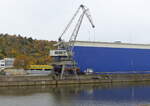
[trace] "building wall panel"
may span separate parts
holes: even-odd
[[[146,48],[147,49],[141,48],[143,49],[139,48],[122,48],[106,47],[97,47],[87,46],[83,45],[85,46],[75,46],[74,51],[74,58],[76,61],[78,65],[81,69],[83,71],[87,69],[87,68],[91,68],[92,69],[96,72],[131,72],[135,72],[150,71],[150,49]]]

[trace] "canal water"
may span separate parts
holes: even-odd
[[[150,82],[143,82],[141,83],[121,83],[107,84],[109,83],[103,84],[95,84],[75,85],[71,85],[51,86],[34,86],[14,87],[0,87],[0,106],[150,106]]]

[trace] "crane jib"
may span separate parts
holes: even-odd
[[[51,50],[50,52],[50,56],[53,57],[55,62],[54,65],[60,65],[62,67],[61,72],[61,80],[64,73],[65,67],[69,65],[70,66],[72,66],[73,72],[74,70],[76,74],[75,68],[76,70],[77,68],[77,64],[73,58],[74,54],[73,49],[74,49],[74,45],[76,41],[79,31],[83,21],[84,16],[86,16],[88,19],[93,29],[94,27],[95,29],[95,26],[91,17],[89,10],[86,6],[82,5],[79,6],[79,7],[67,25],[65,29],[62,33],[58,40],[58,44],[55,44],[59,47],[58,48],[57,50]],[[66,42],[63,40],[62,39],[63,35],[67,32],[73,22],[79,13],[81,9],[82,11],[82,12],[79,17],[75,26],[68,42]]]

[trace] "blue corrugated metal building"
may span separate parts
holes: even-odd
[[[88,68],[93,69],[95,73],[96,72],[115,73],[138,73],[149,72],[150,70],[150,45],[134,44],[116,43],[95,42],[94,42],[83,42],[79,41],[75,43],[74,54],[74,58],[76,61],[82,72]]]

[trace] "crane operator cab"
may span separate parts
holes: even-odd
[[[50,56],[53,57],[61,56],[65,57],[69,56],[68,55],[66,50],[51,50],[50,52]]]

